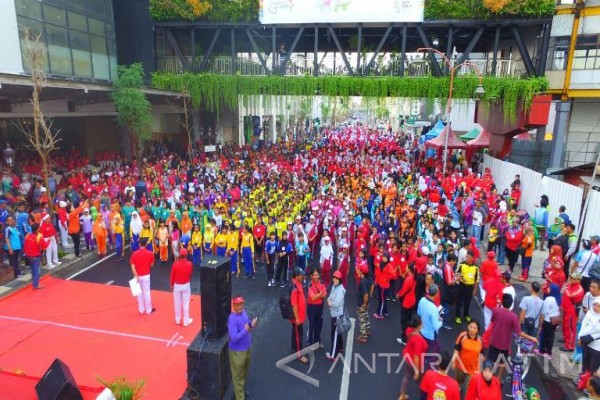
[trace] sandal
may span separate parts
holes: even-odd
[[[309,360],[304,356],[303,356],[299,358],[298,357],[298,361],[303,364],[308,364]]]
[[[355,338],[357,339],[356,340],[361,343],[367,343],[367,337],[365,336],[359,336]]]

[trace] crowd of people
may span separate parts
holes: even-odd
[[[39,251],[25,250],[25,256],[46,254],[46,267],[52,268],[60,263],[57,249],[70,247],[80,257],[82,240],[86,249],[103,258],[113,252],[122,260],[128,243],[135,258],[131,260],[133,276],[147,276],[140,286],[139,313],[152,314],[148,265],[157,257],[165,269],[169,260],[187,260],[196,269],[207,254],[231,257],[231,273],[237,278],[264,279],[267,287],[290,287],[290,301],[293,311],[291,349],[303,364],[309,361],[299,353],[306,345],[326,346],[321,334],[325,304],[331,317],[327,359],[334,360],[344,352],[343,333],[338,327],[346,312],[347,288],[354,287],[359,327],[358,343],[366,343],[378,326],[370,319],[385,320],[391,312],[400,312],[401,322],[397,340],[416,367],[406,370],[401,383],[400,400],[406,400],[410,381],[417,381],[422,391],[432,399],[436,390],[447,390],[446,398],[482,398],[482,391],[498,400],[505,366],[515,336],[539,343],[538,354],[551,359],[557,326],[562,325],[565,351],[581,358],[583,370],[592,376],[600,366],[600,276],[598,236],[580,241],[563,206],[557,219],[549,222],[550,199],[543,194],[533,216],[520,209],[522,180],[517,175],[509,188],[496,188],[491,172],[479,163],[470,164],[460,153],[451,154],[448,171],[442,171],[440,157],[429,157],[413,135],[383,133],[365,128],[346,128],[324,132],[320,139],[285,148],[274,146],[262,150],[224,148],[213,154],[195,152],[184,157],[164,149],[145,159],[130,163],[103,156],[104,166],[99,170],[73,169],[47,188],[37,179],[24,191],[27,176],[2,178],[4,200],[0,200],[0,223],[4,225],[5,252],[17,278],[21,273],[20,252],[27,236],[33,233]],[[530,282],[529,271],[534,250],[543,251],[547,240],[548,256],[543,267],[543,282]],[[425,353],[443,353],[441,368],[454,360],[456,380],[421,355]],[[515,278],[530,285],[531,294],[520,301],[518,315],[515,311]],[[441,349],[440,334],[450,335],[457,331],[454,349]],[[484,320],[474,319],[473,300],[482,303]],[[172,278],[172,286],[184,284],[176,277],[186,277],[192,272],[186,267]],[[238,327],[248,332],[257,324],[244,317]],[[176,316],[176,323],[192,323],[185,310]],[[185,290],[178,288],[185,304]],[[246,344],[233,350],[247,351]],[[486,364],[479,363],[485,354]]]

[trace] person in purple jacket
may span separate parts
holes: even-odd
[[[251,353],[251,332],[257,325],[257,318],[251,320],[244,309],[244,298],[239,296],[232,299],[233,310],[228,319],[229,347],[229,358],[235,395],[235,400],[244,400],[249,394],[245,389],[245,385],[250,365]]]

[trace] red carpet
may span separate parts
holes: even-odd
[[[47,278],[44,282],[46,289],[35,291],[29,287],[0,301],[0,369],[9,372],[21,371],[29,376],[43,376],[55,358],[59,358],[69,366],[78,385],[93,387],[100,386],[95,376],[108,380],[124,375],[128,379],[146,379],[144,398],[166,400],[179,398],[186,388],[186,349],[200,329],[201,323],[197,317],[200,313],[200,297],[193,295],[190,306],[191,314],[195,317],[192,325],[186,328],[175,325],[172,293],[152,291],[153,306],[158,310],[151,315],[138,315],[137,300],[131,296],[129,288],[107,285]],[[0,383],[0,399],[36,399],[26,392],[22,397],[7,396],[8,390],[3,379]]]

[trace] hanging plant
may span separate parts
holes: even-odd
[[[437,100],[443,102],[449,97],[449,77],[413,77],[409,78],[399,77],[352,77],[330,76],[317,77],[307,76],[290,77],[276,76],[252,76],[201,74],[180,74],[154,73],[152,83],[155,88],[182,92],[184,87],[191,97],[194,107],[204,107],[209,110],[218,112],[222,107],[237,108],[240,100],[244,106],[248,106],[248,97],[253,95],[276,96],[309,96],[320,95],[328,97],[339,97],[347,101],[350,96],[360,96],[376,98],[393,97]],[[481,101],[503,103],[506,117],[514,120],[517,114],[517,107],[529,107],[534,95],[548,91],[548,80],[544,77],[523,79],[487,77],[482,79],[485,93]],[[454,80],[453,99],[471,99],[479,82],[478,77],[466,75]],[[263,98],[263,102],[270,101]]]

